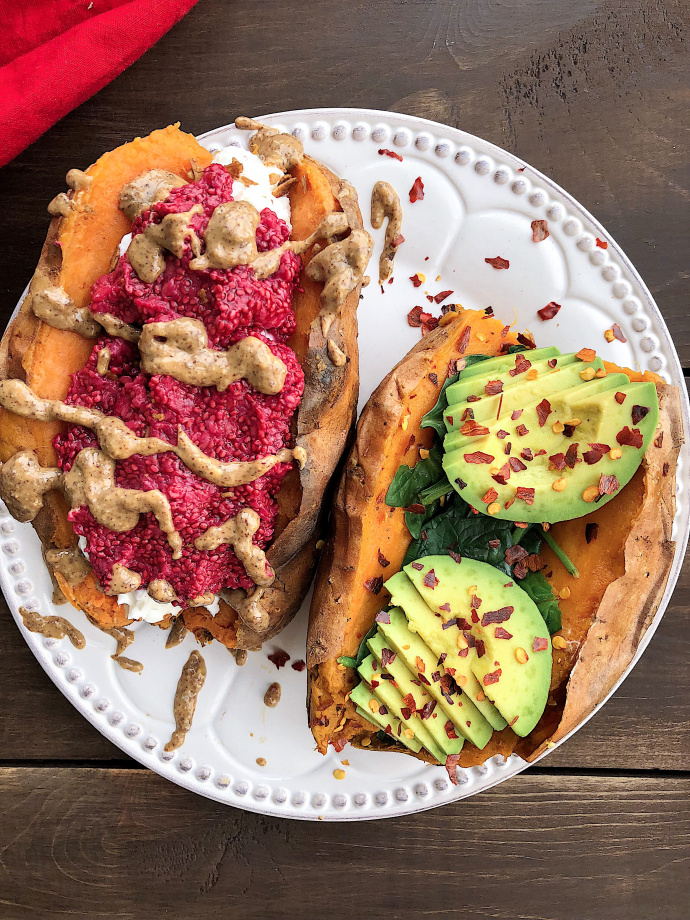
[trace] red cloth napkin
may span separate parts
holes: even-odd
[[[4,165],[66,114],[94,94],[128,67],[189,11],[197,0],[0,0],[2,39],[0,43],[0,166]]]

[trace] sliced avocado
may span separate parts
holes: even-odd
[[[409,629],[418,634],[438,658],[445,654],[443,665],[479,712],[493,729],[501,731],[507,724],[492,702],[485,695],[471,668],[471,661],[476,654],[473,648],[467,647],[460,650],[458,643],[461,632],[456,624],[444,630],[444,620],[428,607],[404,571],[395,574],[384,585],[391,594],[391,600],[394,605],[402,607],[408,620]],[[451,619],[449,615],[444,614],[445,619]]]
[[[460,381],[477,375],[481,376],[486,374],[488,379],[494,379],[494,375],[499,374],[515,365],[515,354],[511,354],[494,357],[471,365],[462,371]],[[531,361],[545,360],[560,355],[559,349],[553,346],[548,346],[525,351],[521,353]],[[454,384],[447,388],[446,393],[451,393]]]
[[[485,563],[463,558],[459,564],[448,556],[427,556],[407,565],[404,569],[431,610],[448,605],[452,617],[463,617],[471,626],[471,633],[475,640],[477,654],[472,660],[472,669],[487,696],[492,699],[515,733],[523,737],[533,729],[543,714],[548,697],[552,666],[551,644],[548,631],[538,609],[529,596],[501,571]]]
[[[358,714],[364,719],[370,722],[379,729],[385,732],[411,750],[416,753],[421,749],[422,745],[416,738],[410,738],[402,734],[403,727],[399,719],[389,713],[381,716],[378,711],[381,702],[376,699],[366,683],[362,681],[351,692],[350,699],[355,704]]]
[[[507,520],[550,523],[581,517],[608,500],[630,482],[653,438],[658,422],[658,399],[653,382],[630,382],[626,374],[606,374],[598,358],[589,363],[579,361],[534,381],[532,387],[522,374],[506,384],[498,420],[474,420],[486,430],[477,436],[461,428],[445,436],[443,466],[449,480],[466,501],[477,510]],[[583,372],[596,374],[597,370],[605,375],[588,380],[581,378]],[[516,403],[513,394],[521,394]]]
[[[491,727],[481,715],[464,692],[454,687],[449,675],[433,653],[420,637],[409,629],[407,618],[401,608],[391,608],[389,612],[390,623],[379,622],[379,629],[386,641],[403,660],[407,666],[441,707],[458,731],[480,749],[484,747],[492,735]]]
[[[403,697],[412,696],[416,710],[433,739],[446,755],[457,754],[463,749],[464,737],[451,738],[446,727],[447,721],[445,715],[439,719],[439,713],[432,711],[438,706],[420,681],[415,682],[414,676],[400,657],[387,646],[386,640],[378,633],[368,641],[367,645],[376,658],[382,671],[390,675]],[[388,663],[383,666],[383,655],[384,647],[388,652]]]
[[[442,749],[436,744],[421,718],[415,713],[403,713],[404,705],[401,692],[394,686],[392,681],[380,680],[380,670],[374,657],[370,654],[361,664],[358,669],[360,675],[367,684],[379,702],[401,722],[403,726],[399,737],[415,737],[428,752],[441,764],[445,763],[446,756]],[[386,715],[381,712],[379,707],[379,715]]]
[[[532,384],[558,373],[576,363],[581,364],[574,355],[568,354],[553,358],[537,361],[525,355],[531,366],[529,370],[538,374],[536,381],[531,379],[526,380],[526,372],[511,378],[510,371],[514,369],[514,359],[510,364],[501,374],[489,376],[476,374],[468,379],[464,379],[464,375],[454,384],[449,387],[446,392],[451,393],[452,403],[449,399],[449,405],[455,411],[458,405],[465,406],[468,397],[474,397],[471,403],[474,407],[475,411],[485,403],[491,404],[492,399],[497,406],[501,394],[493,396],[487,395],[485,387],[489,381],[500,382],[504,391],[517,387],[524,387],[525,383]],[[553,367],[549,366],[549,361],[557,361]],[[599,358],[599,366],[603,366]],[[494,409],[494,418],[496,413]]]

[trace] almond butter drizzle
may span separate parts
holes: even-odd
[[[175,693],[174,706],[175,729],[169,742],[167,742],[164,749],[168,752],[178,749],[184,742],[187,733],[191,727],[198,697],[206,678],[207,669],[203,658],[199,652],[194,650],[190,655],[182,670]]]
[[[90,564],[79,547],[75,546],[63,549],[52,548],[47,550],[45,554],[46,562],[65,579],[68,585],[73,586],[80,584],[87,576],[91,570]]]
[[[119,197],[119,207],[131,221],[157,202],[165,200],[173,189],[187,184],[186,180],[169,171],[160,169],[152,169],[143,173],[124,186]]]
[[[149,374],[166,374],[188,384],[198,386],[215,386],[222,393],[231,383],[244,378],[261,392],[272,395],[279,393],[283,387],[287,371],[285,364],[273,354],[267,344],[254,336],[248,336],[224,351],[208,348],[208,337],[203,322],[189,318],[180,318],[169,322],[148,323],[144,326],[139,341],[142,368]]]
[[[87,307],[77,308],[72,300],[62,287],[50,286],[36,292],[32,295],[31,306],[35,316],[56,328],[75,332],[87,338],[97,338],[102,328],[92,317],[91,311]]]
[[[34,611],[30,611],[20,606],[19,611],[25,627],[31,632],[38,633],[48,638],[62,639],[68,637],[73,646],[78,649],[83,649],[86,643],[83,634],[64,618],[57,616],[43,616]]]
[[[265,592],[263,587],[258,586],[250,592],[246,592],[242,589],[226,590],[221,596],[237,613],[244,624],[258,633],[265,632],[270,624],[269,612],[262,606],[261,601]]]
[[[211,527],[203,534],[195,539],[195,547],[202,551],[211,551],[223,544],[231,545],[235,554],[244,566],[248,575],[256,585],[267,586],[273,583],[275,574],[267,562],[265,552],[252,543],[252,538],[259,528],[261,522],[258,513],[252,509],[244,508],[233,518],[220,525]]]
[[[320,298],[323,330],[325,336],[334,318],[339,312],[348,296],[361,282],[373,248],[373,241],[366,231],[358,229],[352,231],[346,239],[330,244],[311,259],[307,266],[306,273],[309,278],[324,283]]]
[[[110,361],[112,357],[111,351],[108,347],[104,347],[99,350],[97,358],[97,373],[102,376],[105,376],[109,370]]]
[[[392,275],[397,247],[395,242],[401,234],[402,224],[402,207],[397,193],[390,183],[383,181],[379,181],[374,185],[371,201],[371,224],[376,229],[381,229],[384,219],[388,220],[386,229],[384,246],[379,261],[379,284],[384,284]]]
[[[253,119],[243,116],[235,118],[235,126],[241,130],[252,130],[256,131],[249,142],[249,148],[254,153],[269,167],[274,166],[283,173],[300,164],[304,155],[303,147],[300,141],[293,136],[279,132],[278,129],[267,126]]]
[[[162,274],[165,268],[165,250],[169,251],[178,258],[183,256],[185,240],[189,239],[191,250],[197,257],[200,252],[200,241],[196,233],[191,227],[191,220],[194,215],[203,213],[202,205],[195,205],[187,212],[172,213],[163,217],[160,223],[150,225],[142,232],[133,237],[127,250],[127,256],[135,272],[142,281],[151,284]]]
[[[178,616],[173,622],[165,644],[165,648],[168,649],[176,646],[182,642],[187,634],[187,630],[182,616]]]
[[[117,644],[115,653],[110,656],[121,668],[138,673],[142,671],[144,667],[142,663],[127,657],[122,657],[122,653],[131,645],[135,638],[135,632],[125,627],[106,627],[101,625],[93,618],[89,616],[90,622],[101,631],[115,639]]]
[[[121,594],[126,594],[139,588],[141,583],[141,575],[119,563],[115,563],[112,569],[112,573],[108,588],[105,592],[108,595],[115,596]]]
[[[304,448],[284,449],[276,454],[250,461],[238,461],[224,462],[208,456],[179,427],[177,446],[157,438],[142,438],[135,435],[121,419],[104,415],[98,410],[69,405],[57,400],[46,400],[36,396],[24,382],[14,379],[0,382],[0,405],[18,415],[44,421],[58,420],[94,429],[102,451],[114,460],[127,459],[135,455],[148,456],[163,452],[173,452],[195,474],[216,485],[228,488],[249,484],[273,468],[278,463],[296,460],[303,469],[307,458]],[[20,464],[19,472],[23,471],[25,465]],[[0,470],[0,482],[3,474]]]

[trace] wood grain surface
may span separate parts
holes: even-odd
[[[2,602],[0,611],[0,920],[55,918],[241,918],[245,920],[310,920],[319,918],[500,918],[504,920],[688,920],[690,888],[688,881],[690,567],[688,563],[659,630],[635,671],[597,717],[537,768],[467,802],[394,821],[323,826],[263,818],[211,803],[142,770],[78,716],[34,660]],[[0,171],[0,198],[5,228],[0,254],[0,320],[5,323],[34,269],[48,224],[46,204],[63,186],[67,168],[88,166],[103,151],[172,121],[197,134],[247,114],[320,106],[362,106],[419,115],[462,128],[506,148],[550,176],[591,210],[632,259],[662,310],[685,368],[690,371],[690,276],[688,265],[690,179],[687,50],[690,8],[685,0],[380,0],[376,3],[293,0],[201,0],[191,13],[131,68]]]

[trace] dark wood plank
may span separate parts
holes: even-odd
[[[687,917],[687,843],[690,790],[689,778],[522,776],[468,801],[419,815],[367,824],[311,824],[259,817],[201,799],[153,775],[130,771],[80,769],[0,770],[0,808],[4,816],[0,833],[3,857],[2,916],[10,920],[64,917],[112,918],[219,918],[249,920],[321,920],[326,913],[339,917],[388,917],[392,920],[441,920],[452,917],[510,920],[680,920]]]
[[[110,85],[62,121],[0,173],[0,195],[5,231],[0,254],[0,318],[6,318],[33,270],[47,225],[44,206],[62,186],[67,167],[88,164],[105,149],[178,118],[186,129],[197,133],[227,122],[241,112],[259,113],[320,105],[377,107],[426,116],[463,128],[507,148],[556,179],[596,214],[633,259],[664,312],[685,366],[690,366],[690,330],[686,308],[690,284],[685,263],[690,166],[687,156],[686,73],[683,41],[690,10],[683,0],[643,0],[634,4],[616,4],[602,0],[573,0],[566,4],[533,0],[516,5],[384,0],[376,4],[346,4],[329,0],[319,3],[319,40],[302,24],[313,21],[313,5],[305,0],[235,3],[230,13],[224,0],[204,0],[145,56]]]
[[[690,638],[687,627],[687,600],[690,590],[690,563],[688,559],[671,603],[653,640],[636,668],[615,695],[590,723],[544,761],[544,768],[633,769],[684,770],[690,763],[690,691],[687,663],[690,658]],[[0,732],[0,756],[4,760],[121,760],[127,757],[84,720],[55,687],[38,664],[13,623],[3,600],[0,612],[0,630],[4,638],[4,665],[0,672],[0,697],[4,701]]]

